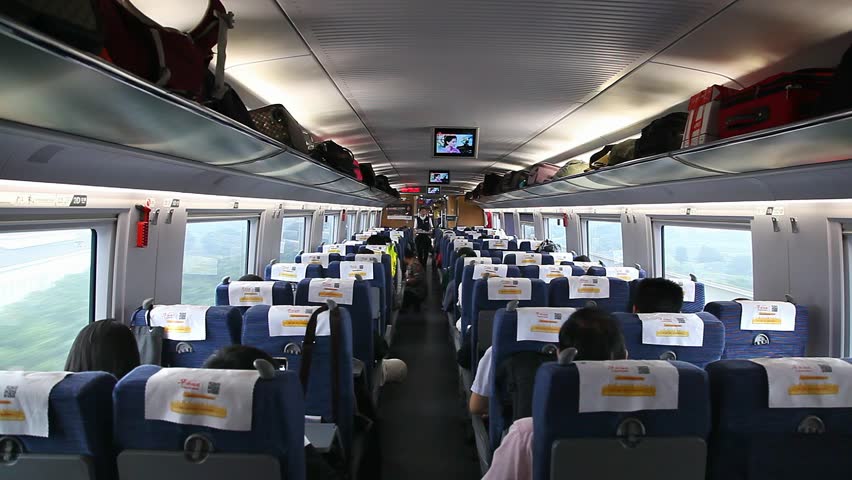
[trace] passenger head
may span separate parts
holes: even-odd
[[[429,209],[425,207],[421,207],[419,210],[419,213],[421,217],[424,217],[428,215],[429,211]]]
[[[239,281],[263,281],[265,280],[261,277],[255,274],[246,274],[239,278]]]
[[[560,329],[559,336],[559,351],[572,347],[577,349],[575,360],[619,360],[627,358],[627,352],[620,327],[616,320],[607,312],[599,308],[587,307],[578,310],[570,316]]]
[[[213,353],[204,363],[202,368],[213,369],[242,370],[255,370],[254,361],[260,359],[266,360],[276,369],[278,369],[278,363],[267,353],[254,347],[243,345],[231,345],[220,349]]]
[[[113,374],[116,378],[120,379],[140,364],[140,358],[136,341],[129,327],[112,319],[107,319],[90,323],[79,332],[70,349],[65,366],[65,371],[75,372],[96,371],[103,371]]]
[[[639,281],[635,291],[634,308],[634,313],[680,313],[683,303],[683,291],[681,287],[672,281],[662,278],[647,278]]]
[[[590,258],[586,255],[579,255],[574,257],[574,261],[577,262],[591,262]]]
[[[366,242],[367,245],[385,245],[391,242],[391,238],[378,234],[374,234],[369,237]]]
[[[447,135],[443,137],[443,140],[444,146],[451,146],[449,145],[455,146],[457,141],[457,137],[454,135]]]
[[[359,248],[358,253],[361,254],[371,254],[375,253],[374,251],[366,247],[363,247],[363,246]]]
[[[417,260],[417,258],[413,249],[409,248],[405,250],[404,260],[405,264],[407,265]]]
[[[475,257],[477,256],[475,252],[472,248],[468,247],[462,247],[464,248],[460,248],[457,252],[457,258],[464,258]]]

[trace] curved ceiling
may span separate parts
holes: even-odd
[[[769,65],[812,66],[819,55],[802,56],[801,52],[830,43],[832,48],[817,48],[825,59],[836,58],[848,44],[852,2],[841,0],[806,2],[793,0],[469,0],[462,4],[448,0],[362,0],[354,3],[335,0],[225,0],[238,18],[228,42],[227,72],[251,108],[271,103],[283,103],[297,120],[321,139],[331,138],[353,150],[360,162],[372,162],[377,173],[388,175],[394,185],[425,185],[428,169],[451,169],[454,188],[470,190],[487,171],[517,170],[545,160],[562,161],[594,147],[635,133],[650,119],[688,99],[694,93],[714,83],[733,84],[759,79]],[[478,159],[432,159],[429,135],[432,126],[479,126],[480,146]]]

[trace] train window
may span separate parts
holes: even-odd
[[[663,225],[661,235],[662,243],[663,277],[688,280],[690,274],[695,274],[705,286],[706,301],[726,301],[742,297],[753,298],[752,239],[750,230],[744,229],[698,227],[675,225]]]
[[[346,240],[350,240],[352,236],[356,233],[355,231],[355,227],[357,215],[356,213],[350,214],[352,215],[347,215],[346,224]]]
[[[567,235],[565,226],[562,223],[562,217],[546,217],[547,238],[558,245],[564,250],[567,249]]]
[[[225,275],[236,279],[247,273],[249,253],[249,234],[251,221],[246,219],[237,220],[217,220],[213,221],[191,220],[187,222],[183,265],[181,302],[185,304],[210,305],[215,304],[215,289]]]
[[[326,214],[324,218],[321,241],[326,244],[335,243],[337,236],[338,216],[336,215]]]
[[[360,221],[358,227],[361,232],[365,231],[368,227],[367,223],[369,218],[369,212],[365,211],[364,211],[360,213]]]
[[[377,214],[376,211],[371,211],[370,214],[369,224],[368,228],[377,227],[378,225],[376,219]]]
[[[615,221],[590,220],[584,220],[586,239],[586,251],[591,260],[595,262],[601,261],[607,266],[623,266],[623,255],[622,232],[621,222]]]
[[[62,229],[58,230],[36,230],[0,233],[0,289],[3,293],[0,300],[0,370],[62,371],[71,346],[80,329],[94,319],[95,270],[97,235],[94,229]]]
[[[297,217],[284,217],[283,221],[279,261],[284,262],[293,262],[295,258],[305,247],[305,240],[308,222],[308,218],[303,216]]]
[[[533,224],[529,223],[521,223],[522,235],[523,239],[535,239],[535,229]]]
[[[492,214],[492,224],[494,229],[501,229],[502,225],[501,214],[496,212]]]

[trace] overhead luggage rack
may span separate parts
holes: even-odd
[[[852,169],[852,110],[830,115],[655,156],[638,159],[600,170],[557,179],[549,183],[480,198],[477,203],[490,208],[509,208],[542,206],[626,205],[648,203],[746,201],[849,198],[848,179]]]
[[[97,58],[72,49],[38,33],[0,17],[0,56],[4,59],[0,73],[0,91],[4,92],[0,115],[0,178],[18,180],[178,191],[195,193],[324,202],[381,207],[396,200],[393,196],[348,177],[281,143],[213,111],[155,86]]]

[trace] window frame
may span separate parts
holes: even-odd
[[[301,244],[301,251],[307,251],[310,237],[310,232],[312,220],[312,216],[310,215],[291,213],[293,214],[286,214],[282,215],[281,233],[278,242],[278,257],[280,262],[282,252],[281,249],[281,243],[283,239],[284,231],[284,223],[287,219],[298,218],[302,218],[304,227]]]
[[[259,271],[261,267],[257,267],[259,230],[260,222],[262,211],[242,211],[238,213],[230,213],[205,210],[204,211],[188,210],[185,230],[189,228],[189,224],[194,223],[204,223],[230,221],[248,221],[247,250],[245,270],[247,272],[255,270]],[[184,239],[181,270],[181,286],[183,283],[183,264],[186,254],[185,250],[186,240]],[[181,299],[183,294],[181,290]]]
[[[564,221],[564,217],[561,215],[543,215],[542,219],[545,229],[545,235],[547,240],[554,241],[553,237],[550,230],[550,220]],[[568,236],[567,225],[563,224],[560,228],[562,228],[565,240],[565,245],[560,246],[568,252]]]
[[[325,222],[328,216],[334,217],[334,222],[332,226],[331,237],[330,241],[325,241],[322,237],[322,229],[320,229],[321,243],[326,244],[333,244],[337,243],[339,237],[340,223],[340,219],[341,211],[325,211],[322,214],[323,225]]]
[[[521,222],[520,225],[521,229],[521,233],[520,238],[527,239],[531,239],[535,238],[535,225],[534,223],[526,222]],[[532,229],[532,236],[528,236],[525,231],[525,227],[533,228]]]
[[[588,221],[601,222],[606,222],[619,224],[622,235],[621,241],[622,245],[622,253],[624,246],[624,233],[620,215],[580,215],[581,237],[583,254],[591,257],[590,248],[590,238],[588,234]],[[568,237],[566,232],[566,243]],[[624,263],[622,259],[622,264]]]
[[[752,217],[704,217],[696,218],[670,217],[651,217],[651,222],[653,238],[654,277],[664,277],[665,273],[664,254],[665,248],[663,230],[667,226],[724,230],[748,231],[752,236],[752,247],[754,239],[751,225]],[[754,274],[755,268],[753,251],[752,253],[752,291],[750,298],[754,298],[755,282]]]

